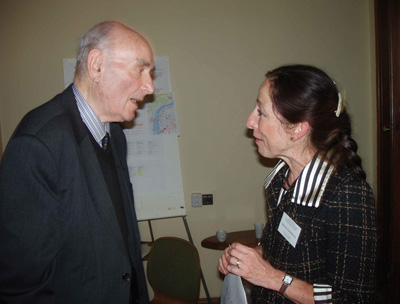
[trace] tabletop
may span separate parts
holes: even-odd
[[[242,244],[253,248],[257,246],[259,241],[255,236],[255,230],[247,230],[245,231],[228,232],[226,238],[225,242],[219,242],[216,235],[203,239],[201,243],[201,246],[206,248],[218,250],[223,250],[231,244],[235,242],[238,242]]]

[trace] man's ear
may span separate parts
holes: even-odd
[[[87,68],[89,77],[95,82],[99,82],[100,80],[101,79],[104,60],[103,52],[98,49],[94,49],[89,52],[87,59]]]
[[[293,140],[297,140],[301,138],[307,134],[310,128],[308,121],[304,121],[304,122],[297,123],[293,130]]]

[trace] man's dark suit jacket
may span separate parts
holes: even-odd
[[[0,166],[0,302],[13,303],[129,303],[131,266],[135,267],[140,293],[140,303],[148,303],[148,296],[140,249],[140,240],[133,200],[133,194],[126,162],[126,140],[119,124],[111,124],[111,145],[119,182],[127,226],[130,256],[126,249],[110,195],[92,144],[89,131],[81,120],[71,86],[45,104],[27,114],[18,126],[7,147]]]

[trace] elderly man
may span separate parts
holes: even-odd
[[[48,102],[27,114],[17,128],[7,147],[0,166],[0,302],[13,303],[149,303],[140,249],[140,240],[126,160],[126,140],[118,122],[133,120],[139,102],[154,91],[152,76],[154,65],[153,55],[150,45],[141,35],[121,23],[105,22],[95,26],[81,39],[74,84]]]

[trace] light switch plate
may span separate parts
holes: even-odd
[[[202,194],[200,193],[192,193],[192,207],[202,207],[203,204],[202,199]]]

